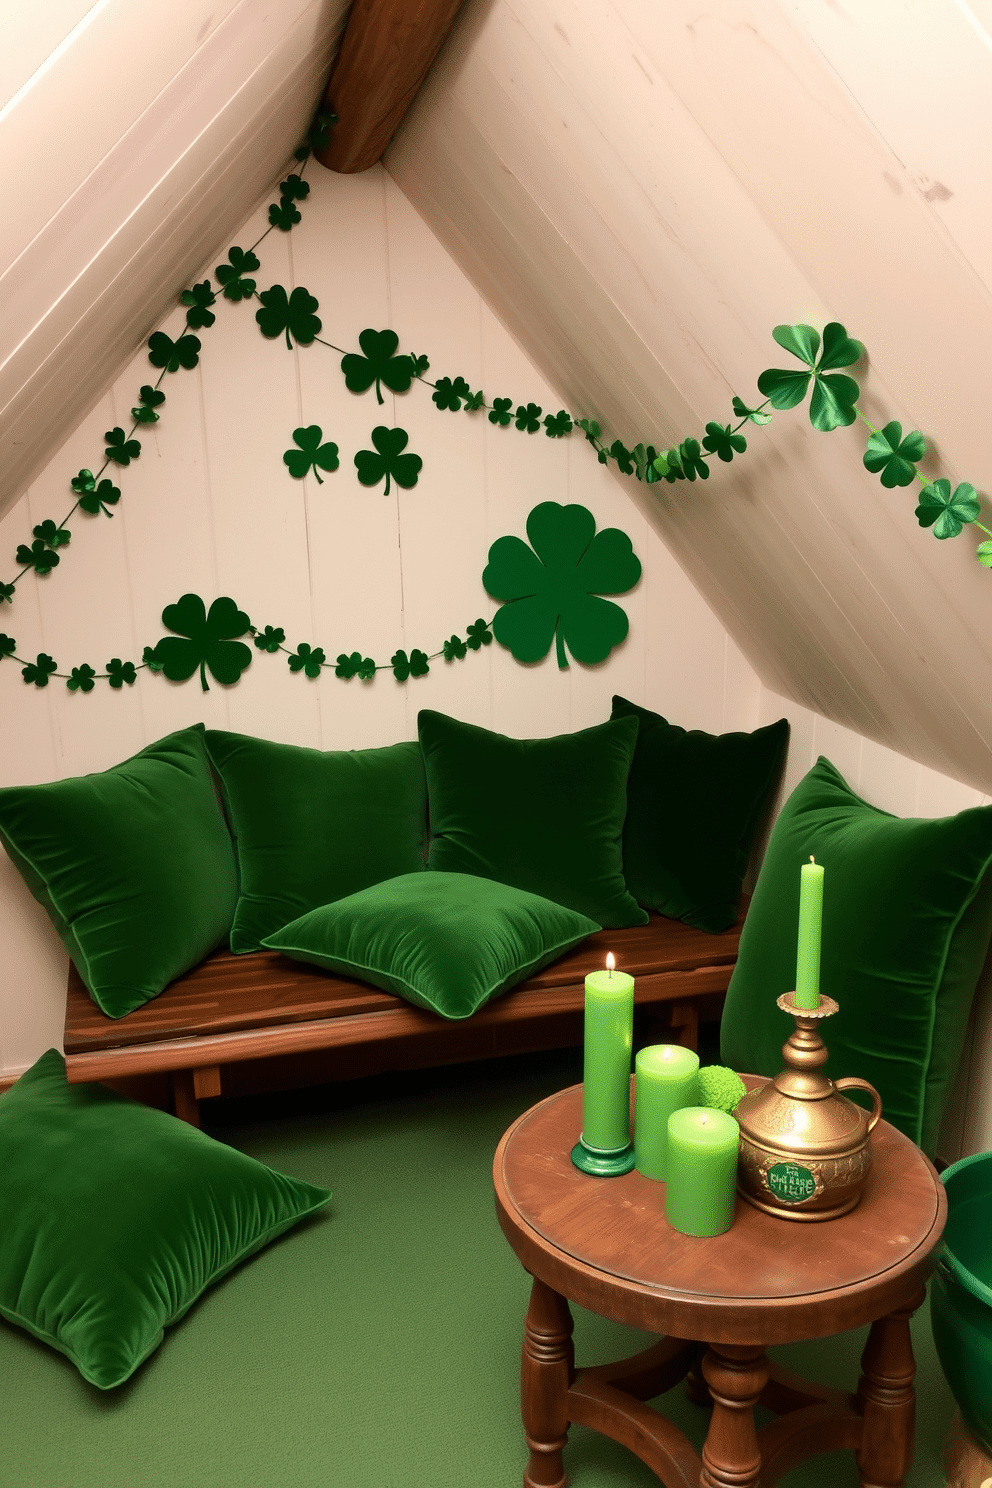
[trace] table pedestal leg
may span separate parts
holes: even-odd
[[[770,1365],[761,1347],[720,1344],[710,1346],[703,1360],[702,1371],[713,1401],[713,1412],[702,1454],[702,1469],[699,1480],[700,1488],[758,1488],[761,1469],[761,1457],[752,1411],[768,1380]]]
[[[530,1454],[523,1480],[524,1488],[563,1488],[566,1482],[562,1456],[568,1433],[567,1392],[574,1376],[573,1322],[566,1299],[534,1277],[525,1327],[521,1371],[521,1405],[526,1440]]]
[[[862,1445],[857,1454],[862,1488],[899,1488],[912,1463],[914,1447],[915,1393],[913,1386],[915,1367],[909,1324],[909,1319],[926,1298],[925,1288],[906,1306],[873,1323],[862,1358],[862,1374],[857,1393],[863,1420]]]

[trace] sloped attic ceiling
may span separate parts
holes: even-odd
[[[730,418],[733,393],[754,405],[759,372],[791,361],[770,337],[777,323],[841,321],[869,350],[856,370],[868,419],[925,431],[930,450],[922,472],[992,491],[989,445],[992,243],[988,147],[992,132],[992,0],[725,0],[713,7],[672,0],[472,0],[385,158],[386,167],[576,415],[598,418],[607,436],[665,446]],[[986,791],[992,790],[992,575],[975,562],[976,528],[942,543],[914,520],[919,484],[887,492],[864,468],[865,425],[818,433],[799,409],[777,413],[768,429],[748,428],[749,452],[692,485],[627,485],[769,686],[836,721]],[[487,387],[487,396],[527,391]]]

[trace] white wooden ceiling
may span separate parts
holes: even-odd
[[[597,417],[611,438],[667,444],[729,418],[732,393],[753,402],[758,373],[790,362],[770,336],[776,323],[841,321],[869,350],[858,371],[867,418],[923,430],[932,449],[923,471],[992,491],[990,443],[992,312],[992,0],[724,0],[712,7],[676,0],[472,0],[384,160],[387,168],[575,414]],[[628,487],[769,686],[863,734],[987,791],[992,789],[992,575],[974,561],[975,531],[942,543],[916,524],[917,486],[887,492],[863,467],[864,425],[819,434],[801,409],[779,413],[767,430],[749,429],[749,452],[729,467],[715,461],[709,483]],[[486,388],[487,395],[527,396],[527,389]]]

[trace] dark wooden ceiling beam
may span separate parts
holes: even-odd
[[[356,173],[378,162],[413,100],[444,41],[464,0],[354,0],[342,41],[324,96],[324,105],[334,109],[339,119],[327,147],[315,153],[318,162],[340,173]]]

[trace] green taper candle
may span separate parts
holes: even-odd
[[[669,1116],[676,1110],[697,1104],[699,1057],[690,1050],[670,1045],[655,1045],[640,1049],[635,1058],[635,1090],[634,1135],[635,1168],[645,1176],[658,1180],[665,1180]]]
[[[612,952],[607,959],[607,969],[589,974],[585,980],[584,1074],[582,1145],[596,1152],[614,1152],[626,1147],[630,1141],[629,1095],[633,1026],[634,978],[613,968]]]
[[[668,1122],[666,1218],[671,1227],[686,1235],[701,1237],[716,1236],[728,1230],[733,1223],[739,1142],[739,1125],[732,1116],[712,1108],[688,1107],[672,1113]]]
[[[809,863],[801,865],[801,880],[795,999],[798,1008],[813,1009],[819,1008],[819,986],[824,870],[811,855]]]

